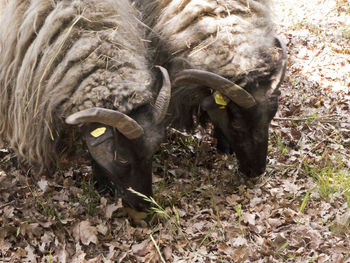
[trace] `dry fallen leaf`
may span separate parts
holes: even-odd
[[[241,236],[237,236],[239,237],[235,238],[232,244],[233,246],[237,247],[244,246],[248,244],[247,239]]]
[[[57,258],[58,262],[63,263],[69,262],[69,255],[65,248],[65,244],[63,247],[59,247],[56,251]]]
[[[147,217],[147,213],[138,211],[128,207],[127,207],[123,208],[123,209],[130,218],[136,223],[140,223]]]
[[[96,227],[92,226],[91,225],[89,221],[85,220],[86,221],[82,221],[75,226],[73,230],[73,235],[75,239],[76,243],[77,242],[81,241],[83,245],[88,245],[91,243],[98,244],[97,231]]]
[[[106,218],[109,219],[112,217],[113,212],[114,212],[118,209],[120,208],[119,204],[112,203],[112,204],[106,206],[105,215]]]
[[[15,209],[14,208],[13,206],[6,206],[4,209],[4,216],[7,218],[11,218],[15,215],[13,213]]]
[[[7,241],[2,238],[0,238],[0,252],[4,254],[9,248],[11,248],[12,243],[11,245],[11,243]]]
[[[172,257],[172,250],[171,246],[165,246],[163,249],[163,253],[166,260],[170,260]]]
[[[139,256],[143,257],[148,253],[148,249],[147,251],[146,247],[149,242],[149,239],[148,241],[147,239],[142,242],[137,244],[132,245],[131,249],[133,253]]]
[[[246,223],[249,223],[251,225],[255,225],[255,214],[245,213],[243,213],[242,216],[242,221]]]
[[[46,192],[48,185],[48,181],[42,178],[38,183],[37,183],[39,187],[42,192]]]
[[[36,262],[36,260],[37,256],[33,253],[35,252],[32,246],[28,245],[25,248],[25,249],[27,253],[26,258],[25,256],[24,262]]]
[[[98,224],[96,228],[97,228],[97,231],[103,235],[106,235],[108,231],[108,228],[107,224]]]

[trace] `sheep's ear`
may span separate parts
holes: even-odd
[[[167,68],[169,72],[169,75],[173,77],[174,76],[175,76],[182,71],[188,69],[192,69],[194,68],[188,60],[182,57],[174,57],[176,58],[172,58],[166,65]]]
[[[118,111],[103,108],[95,107],[76,112],[67,117],[65,121],[68,124],[74,125],[84,123],[92,123],[90,122],[102,123],[114,127],[121,133],[129,139],[135,139],[141,137],[144,133],[143,129],[136,121],[125,114]]]
[[[112,127],[97,123],[93,123],[88,125],[85,127],[84,125],[84,137],[87,144],[92,146],[96,146],[100,144],[109,139],[114,137],[113,131]]]
[[[216,92],[215,93],[211,95],[204,98],[200,105],[201,107],[204,111],[208,111],[216,109],[220,109],[224,110],[229,102],[226,98],[223,97],[220,93]]]

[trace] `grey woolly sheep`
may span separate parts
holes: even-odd
[[[275,36],[274,27],[270,17],[271,12],[269,0],[156,0],[145,2],[140,0],[136,0],[136,5],[143,14],[143,21],[149,26],[155,52],[153,56],[156,63],[168,68],[173,87],[170,108],[170,122],[177,128],[193,129],[196,124],[194,116],[202,122],[211,121],[214,125],[214,136],[218,139],[217,149],[227,153],[235,153],[240,163],[240,170],[243,174],[253,177],[265,172],[266,162],[269,124],[276,112],[278,105],[279,87],[284,77],[286,65],[286,53],[283,43]]]
[[[139,12],[126,0],[10,0],[0,0],[0,93],[0,136],[15,152],[21,162],[36,168],[42,173],[56,166],[64,155],[61,151],[71,146],[68,142],[75,144],[74,130],[77,130],[86,143],[93,161],[95,174],[118,189],[126,203],[135,208],[141,209],[144,204],[141,199],[127,191],[128,186],[146,195],[151,195],[151,177],[152,155],[158,147],[163,137],[164,129],[163,120],[169,103],[170,87],[167,72],[164,68],[159,68],[165,81],[161,89],[148,62],[147,47],[144,41],[145,29],[138,19]]]

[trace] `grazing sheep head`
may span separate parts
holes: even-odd
[[[15,0],[7,1],[0,0],[1,5],[0,16],[0,113],[0,137],[14,150],[20,164],[31,169],[35,175],[49,174],[55,171],[69,155],[74,159],[74,154],[78,154],[80,143],[75,143],[77,131],[81,132],[80,138],[84,139],[93,161],[95,179],[99,179],[112,188],[117,188],[125,202],[136,208],[142,208],[143,201],[126,190],[130,187],[146,195],[151,195],[151,159],[163,136],[164,128],[162,123],[168,107],[170,94],[170,83],[167,71],[160,67],[164,80],[162,88],[151,69],[149,49],[146,39],[146,28],[140,21],[140,13],[135,9],[130,0],[77,0],[73,1],[59,0]],[[79,125],[79,129],[67,125]]]
[[[269,125],[277,110],[278,105],[279,87],[284,77],[286,66],[286,52],[283,43],[276,37],[276,43],[282,51],[281,60],[280,58],[275,69],[271,74],[251,72],[254,76],[248,76],[243,88],[227,79],[213,73],[205,71],[192,69],[184,70],[177,74],[174,81],[174,86],[196,85],[200,88],[206,87],[215,91],[213,94],[203,98],[201,102],[201,109],[207,113],[210,121],[214,124],[214,135],[218,141],[218,149],[228,153],[235,153],[239,162],[240,166],[239,170],[247,176],[252,177],[257,176],[265,172],[268,141],[268,131]]]
[[[95,107],[80,111],[68,116],[65,120],[67,124],[83,124],[82,133],[90,154],[94,161],[94,175],[97,180],[101,177],[111,184],[112,189],[116,188],[124,203],[129,206],[138,210],[143,210],[148,204],[142,199],[128,190],[130,187],[138,192],[148,196],[152,196],[152,156],[159,146],[164,136],[164,128],[163,121],[169,104],[170,96],[170,81],[167,71],[163,68],[159,67],[163,75],[163,86],[158,96],[154,106],[148,105],[141,106],[129,114],[129,116],[118,111]]]
[[[203,109],[207,112],[211,121],[214,125],[214,136],[218,141],[218,149],[226,153],[235,153],[240,164],[239,169],[245,176],[254,177],[260,175],[265,171],[266,163],[268,140],[268,129],[271,121],[277,110],[278,104],[278,91],[264,100],[257,101],[256,105],[248,109],[237,106],[235,103],[231,102],[224,108],[220,108],[220,105],[216,104],[215,98],[211,97],[206,98],[201,105]]]

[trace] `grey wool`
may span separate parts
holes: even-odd
[[[166,50],[168,56],[186,58],[194,68],[210,71],[233,80],[237,79],[253,70],[265,68],[270,62],[271,57],[265,56],[274,45],[274,27],[270,17],[271,13],[270,0],[159,0],[146,2],[139,0],[137,4],[144,14],[143,20],[153,29],[151,33],[154,37],[158,51]]]
[[[147,48],[144,41],[145,33],[144,27],[139,20],[139,12],[131,6],[128,0],[0,0],[0,137],[15,151],[21,162],[38,167],[41,171],[56,164],[59,155],[58,148],[63,149],[70,145],[64,145],[63,134],[68,137],[74,132],[66,132],[73,127],[64,124],[64,119],[72,113],[95,106],[110,109],[115,109],[126,114],[140,106],[153,103],[153,95],[149,87],[153,81],[147,60]]]

